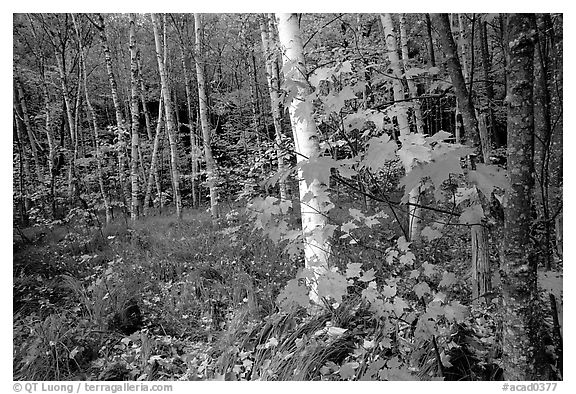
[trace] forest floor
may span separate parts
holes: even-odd
[[[380,321],[363,308],[358,296],[351,295],[336,311],[330,309],[311,317],[301,311],[279,312],[275,298],[290,279],[295,278],[298,263],[289,260],[281,248],[260,234],[250,232],[250,224],[238,215],[230,214],[216,225],[205,211],[188,210],[181,221],[166,214],[144,218],[133,224],[120,220],[101,228],[87,216],[72,223],[24,229],[14,236],[14,366],[14,379],[35,380],[334,380],[410,379],[411,375],[381,361],[402,352],[401,348],[376,351],[370,344],[378,340],[382,327]],[[469,277],[467,249],[467,234],[456,226],[453,234],[415,250],[433,264],[449,264],[458,277]],[[487,349],[475,354],[456,346],[452,356],[453,368],[442,371],[445,379],[494,379],[498,373],[496,367],[477,356],[496,357]],[[489,311],[483,309],[468,326],[457,325],[450,334],[454,339],[481,326],[484,344],[494,344],[495,329]],[[419,348],[414,363],[419,365],[419,378],[431,379],[438,374],[432,342],[412,344]],[[335,254],[344,260],[368,263],[377,268],[384,257],[374,250],[335,245]],[[386,243],[397,237],[390,228],[376,233]],[[334,336],[327,327],[342,327],[347,334]],[[236,225],[246,229],[231,237],[228,230]],[[455,288],[465,298],[470,296],[464,286]],[[386,369],[388,375],[377,374]]]

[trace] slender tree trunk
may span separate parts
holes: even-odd
[[[552,136],[551,115],[550,106],[551,102],[550,93],[548,88],[550,64],[550,56],[543,18],[539,16],[538,21],[538,39],[535,50],[534,83],[534,122],[535,128],[534,151],[534,166],[538,190],[535,192],[536,203],[540,206],[544,225],[546,244],[542,249],[544,255],[546,268],[551,270],[551,234],[552,230],[550,214],[549,193],[550,178],[549,177],[549,165],[551,149]]]
[[[163,93],[161,92],[159,100],[159,108],[157,124],[153,147],[152,155],[144,201],[144,215],[148,217],[149,213],[152,185],[155,179],[156,180],[156,184],[160,207],[162,207],[162,202],[161,187],[159,181],[159,176],[157,166],[157,162],[160,138],[162,127],[163,97]]]
[[[400,130],[400,135],[402,136],[410,133],[410,126],[408,121],[407,110],[404,104],[405,94],[403,84],[403,73],[401,68],[402,64],[398,55],[398,46],[391,13],[381,14],[381,20],[384,30],[388,58],[393,75],[393,84],[394,98],[398,107],[396,111],[396,116]],[[419,239],[419,233],[421,209],[415,206],[418,202],[421,188],[417,187],[409,192],[408,211],[408,232],[410,240],[415,241]],[[405,166],[406,173],[410,172],[412,168],[411,166]]]
[[[424,134],[424,130],[422,118],[422,114],[420,100],[417,100],[417,87],[412,77],[406,76],[407,83],[410,95],[414,100],[412,101],[414,112],[416,128],[418,133]],[[408,65],[409,59],[408,38],[406,28],[406,19],[405,14],[400,14],[400,36],[402,52],[402,64],[406,74],[410,66]]]
[[[478,127],[473,104],[469,98],[468,92],[460,63],[457,53],[457,48],[451,33],[449,18],[447,14],[435,14],[434,17],[436,27],[438,31],[441,43],[447,59],[447,66],[456,94],[459,110],[462,115],[465,136],[466,140],[471,146],[476,147],[479,158],[482,153]]]
[[[297,86],[297,92],[290,104],[289,109],[296,152],[298,162],[317,156],[319,152],[318,132],[310,108],[305,101],[310,92],[306,80],[306,69],[301,35],[297,14],[277,14],[279,37],[283,53],[285,76],[286,81],[293,83]],[[318,180],[304,180],[301,168],[298,173],[300,194],[300,206],[304,241],[305,267],[314,271],[317,278],[329,268],[329,257],[331,248],[329,239],[321,234],[327,222],[327,218],[318,197],[326,193]],[[312,302],[321,303],[318,296],[316,282],[313,281],[310,295]],[[310,199],[306,196],[310,193],[314,197]]]
[[[392,70],[393,78],[393,89],[395,104],[398,108],[395,112],[400,132],[401,135],[410,133],[410,128],[408,120],[407,112],[404,105],[405,95],[403,84],[402,82],[403,76],[400,59],[398,55],[398,48],[396,36],[391,14],[388,13],[380,15],[384,30],[387,56]]]
[[[194,13],[195,27],[195,37],[196,43],[195,47],[196,53],[196,68],[198,88],[199,104],[199,113],[202,129],[204,144],[204,151],[206,163],[207,182],[209,186],[211,207],[211,214],[214,219],[219,217],[217,188],[216,181],[216,164],[212,154],[211,143],[211,135],[210,125],[208,117],[208,106],[204,73],[202,33],[201,14]]]
[[[115,111],[117,129],[118,143],[119,147],[118,151],[119,181],[121,185],[122,196],[125,208],[127,207],[127,203],[130,199],[129,193],[126,184],[124,169],[126,165],[125,162],[124,134],[126,129],[126,126],[119,100],[117,85],[112,66],[112,60],[108,43],[104,18],[101,14],[98,14],[100,36],[104,53],[105,61],[111,92],[112,99]]]
[[[131,220],[137,220],[139,213],[139,204],[138,195],[139,191],[138,178],[138,166],[139,128],[138,81],[138,74],[137,55],[135,33],[136,14],[131,13],[129,24],[129,37],[131,80],[131,113],[132,117],[131,124],[131,208]]]
[[[140,90],[139,92],[145,119],[145,123],[148,140],[152,142],[153,138],[152,130],[150,114],[147,104],[145,94],[145,84],[144,84],[142,68],[140,57],[140,53],[139,51],[137,57],[138,77],[140,86]]]
[[[185,88],[188,122],[190,141],[190,149],[192,176],[191,185],[192,183],[192,193],[193,207],[198,207],[197,190],[197,149],[197,140],[194,131],[192,107],[192,95],[188,68],[186,62],[184,43],[179,31],[180,56],[182,65]]]
[[[36,172],[36,177],[41,184],[43,181],[43,176],[34,134],[31,123],[25,98],[24,93],[19,77],[15,75],[14,81],[16,86],[20,105],[22,112],[22,116],[24,124],[28,138],[31,148],[32,155]]]
[[[487,124],[488,130],[491,140],[495,142],[497,147],[503,146],[503,141],[500,141],[499,137],[499,133],[495,133],[494,105],[494,92],[491,74],[491,68],[490,55],[488,43],[487,25],[487,21],[481,21],[480,25],[481,57],[483,75],[486,100],[486,111],[488,114],[488,120]]]
[[[425,17],[427,32],[427,47],[429,58],[429,63],[430,67],[435,67],[436,65],[435,55],[434,48],[434,44],[432,34],[432,24],[430,18],[430,14],[426,13],[425,12]]]
[[[464,77],[465,83],[468,84],[470,79],[470,74],[468,68],[468,61],[466,40],[466,36],[463,19],[463,15],[459,13],[458,15],[457,13],[458,25],[459,41],[458,45],[460,48],[460,54],[461,52],[460,60],[462,68],[462,73]]]
[[[87,80],[87,76],[84,50],[81,39],[81,34],[76,20],[74,14],[71,14],[76,33],[78,38],[80,58],[81,74],[85,96],[86,105],[92,125],[94,135],[95,149],[95,156],[97,167],[97,177],[100,190],[103,200],[103,204],[105,208],[106,224],[112,223],[112,215],[111,208],[107,193],[104,186],[101,155],[99,144],[98,125],[97,127],[96,115],[90,100]]]
[[[260,20],[260,25],[261,37],[266,66],[266,74],[271,105],[273,123],[275,130],[276,152],[278,163],[278,171],[282,173],[285,171],[282,137],[283,133],[281,123],[281,115],[280,111],[278,90],[276,88],[274,78],[274,57],[273,59],[274,54],[271,50],[271,42],[268,30],[267,16],[263,14]],[[280,198],[287,201],[288,197],[286,183],[284,180],[280,180],[279,183]]]
[[[21,121],[16,107],[16,99],[14,105],[14,120],[16,128],[16,138],[19,150],[20,170],[20,192],[24,203],[21,206],[21,214],[24,226],[28,224],[28,212],[31,207],[31,201],[28,192],[28,187],[26,184],[26,180],[32,180],[31,176],[28,158],[25,152]]]
[[[174,112],[171,100],[171,96],[168,85],[168,77],[163,59],[161,54],[162,48],[159,35],[160,25],[158,14],[151,14],[152,19],[155,39],[157,61],[160,75],[166,115],[166,128],[170,144],[171,160],[171,166],[176,210],[176,214],[179,219],[182,217],[182,205],[180,193],[179,177],[178,162],[178,158],[176,142],[174,118]]]
[[[505,238],[504,259],[502,266],[503,316],[503,367],[506,380],[538,380],[535,362],[538,344],[534,342],[534,335],[536,330],[534,318],[536,293],[536,265],[532,251],[530,237],[530,218],[532,189],[533,149],[534,126],[532,93],[535,20],[534,14],[510,14],[507,23],[507,39],[509,44],[508,65],[508,155],[507,166],[511,187],[507,192],[507,202],[505,208]]]

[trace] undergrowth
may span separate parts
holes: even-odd
[[[151,216],[132,223],[118,220],[100,229],[79,216],[67,222],[23,230],[27,240],[16,240],[14,247],[14,378],[24,380],[384,380],[411,379],[495,379],[499,372],[487,361],[496,329],[485,331],[494,316],[482,309],[461,324],[446,323],[436,345],[415,335],[416,321],[391,324],[373,311],[362,295],[368,284],[356,279],[338,305],[328,304],[322,312],[310,314],[303,308],[279,309],[278,297],[288,282],[296,277],[299,262],[291,261],[284,249],[252,229],[252,223],[234,210],[216,224],[206,212],[188,211],[180,221],[168,216]],[[381,278],[387,278],[386,252],[399,236],[390,230],[383,229],[370,242],[371,248],[342,242],[334,244],[337,267],[346,272],[346,264],[354,263]],[[449,247],[458,248],[462,246],[437,243],[433,245],[421,245],[429,261],[441,265]],[[442,346],[445,368],[440,367],[435,346]]]

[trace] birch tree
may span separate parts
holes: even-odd
[[[171,95],[168,86],[168,77],[162,55],[162,45],[160,39],[160,22],[158,14],[151,14],[155,40],[156,52],[157,61],[160,75],[164,105],[166,115],[166,128],[170,144],[171,160],[171,168],[174,193],[174,197],[176,208],[176,214],[178,218],[182,218],[182,205],[180,193],[178,161],[174,117],[174,112],[171,99]]]
[[[139,137],[138,131],[139,127],[139,108],[138,101],[139,97],[138,90],[138,75],[137,54],[135,38],[135,32],[136,14],[130,13],[129,30],[130,67],[131,73],[130,86],[131,84],[131,174],[131,220],[137,220],[139,212],[139,204],[138,195],[139,191],[138,178],[138,159]]]
[[[211,129],[208,117],[208,102],[204,72],[203,46],[202,33],[202,23],[200,14],[194,13],[195,29],[195,59],[198,89],[199,107],[199,114],[201,123],[204,147],[204,152],[206,164],[206,172],[210,195],[211,213],[212,217],[216,219],[219,215],[218,204],[218,192],[216,182],[216,164],[212,154],[211,141]]]
[[[101,193],[105,210],[106,224],[112,223],[112,212],[107,192],[104,185],[102,166],[101,153],[99,145],[99,136],[96,115],[89,96],[86,67],[85,51],[82,43],[79,25],[73,13],[72,18],[78,40],[80,59],[81,74],[82,78],[86,104],[93,131],[95,146],[95,155],[97,176],[99,188]]]
[[[273,42],[271,37],[273,33],[268,31],[273,29],[273,26],[268,27],[268,16],[265,14],[260,17],[260,28],[262,44],[266,65],[266,74],[271,106],[273,123],[275,131],[276,150],[276,154],[278,162],[278,172],[285,172],[283,145],[282,140],[283,131],[282,131],[279,93],[276,85],[274,68],[275,64],[274,53],[272,50],[273,46]],[[284,200],[288,200],[286,181],[282,178],[279,182],[280,199]]]
[[[410,125],[408,121],[407,109],[405,105],[405,95],[403,83],[403,74],[401,66],[402,64],[398,55],[398,46],[393,22],[391,14],[387,13],[380,15],[385,37],[387,56],[392,70],[394,99],[396,108],[394,112],[399,126],[401,138],[410,133]],[[421,209],[417,206],[420,194],[420,188],[417,187],[409,192],[408,207],[408,233],[410,240],[415,241],[419,238],[419,229]],[[407,174],[412,168],[411,164],[404,167]]]
[[[295,94],[289,105],[289,110],[296,153],[298,164],[314,158],[320,154],[319,147],[319,134],[312,115],[312,106],[306,100],[311,92],[306,78],[307,74],[302,43],[297,14],[276,14],[280,43],[283,55],[286,85],[291,85]],[[304,179],[303,172],[300,167],[298,174],[300,201],[300,211],[304,241],[305,266],[313,271],[317,278],[328,268],[331,249],[329,239],[321,235],[323,229],[328,223],[319,198],[325,194],[323,187],[318,179]],[[316,303],[320,303],[316,285],[313,281],[310,294],[311,300]],[[308,193],[313,198],[307,198]]]

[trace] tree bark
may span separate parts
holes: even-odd
[[[536,327],[533,319],[536,295],[536,265],[532,253],[530,237],[530,217],[532,192],[533,148],[534,126],[532,93],[535,20],[534,14],[510,14],[507,21],[508,61],[508,90],[507,94],[508,110],[508,152],[507,167],[511,186],[507,193],[507,202],[505,207],[504,258],[502,265],[503,319],[503,367],[506,380],[537,380],[535,360],[537,349],[533,339]]]
[[[424,130],[422,118],[422,114],[420,100],[416,99],[418,95],[417,92],[417,86],[412,77],[406,76],[407,83],[410,95],[413,100],[412,102],[414,111],[415,123],[417,132],[424,135]],[[406,28],[406,18],[405,14],[400,14],[400,35],[402,58],[402,64],[404,69],[404,73],[407,73],[409,66],[408,64],[409,60],[408,38]]]
[[[400,135],[404,135],[410,133],[410,126],[408,121],[407,110],[404,104],[405,95],[404,88],[402,81],[403,79],[402,64],[398,55],[398,48],[395,30],[391,13],[381,14],[381,20],[384,30],[387,54],[393,76],[393,83],[394,99],[397,103],[396,117],[400,131]],[[420,233],[420,223],[421,209],[416,206],[420,195],[420,188],[416,187],[409,192],[408,207],[408,234],[411,241],[418,241]],[[412,168],[411,166],[405,166],[406,173],[410,172]]]
[[[140,57],[140,51],[137,57],[138,77],[140,85],[140,98],[142,105],[145,119],[145,123],[148,140],[152,142],[153,138],[152,130],[150,114],[147,104],[145,94],[145,86],[143,78],[143,74],[141,62]]]
[[[301,162],[319,155],[318,131],[312,115],[311,107],[307,105],[306,100],[310,92],[306,78],[307,73],[306,69],[301,35],[297,14],[277,14],[279,37],[283,55],[286,84],[295,84],[296,94],[290,104],[289,108],[297,161]],[[318,199],[324,193],[323,188],[317,179],[311,181],[303,179],[303,173],[301,168],[298,172],[300,196],[300,209],[304,242],[305,266],[313,271],[318,278],[329,267],[330,241],[326,237],[319,235],[327,223],[327,218]],[[313,280],[310,296],[313,303],[321,303],[318,296],[316,282]],[[308,193],[312,195],[311,199],[306,198]]]
[[[89,93],[87,81],[87,77],[84,48],[82,44],[80,30],[74,15],[72,13],[72,18],[78,39],[79,47],[81,71],[81,75],[83,82],[86,104],[89,115],[92,125],[94,135],[95,151],[97,178],[105,209],[106,225],[112,222],[112,215],[111,208],[107,193],[104,185],[100,150],[99,145],[99,138],[98,129],[95,112],[92,105],[89,97]]]
[[[281,115],[279,103],[279,96],[274,75],[274,62],[275,64],[274,54],[271,50],[271,37],[272,33],[268,31],[268,19],[265,13],[261,16],[260,23],[261,38],[266,65],[266,74],[271,105],[273,123],[275,130],[276,152],[278,163],[278,172],[285,172],[283,145],[282,140],[283,132],[281,122]],[[287,189],[285,180],[279,180],[279,187],[280,197],[283,201],[288,199]]]
[[[160,24],[158,14],[151,14],[153,25],[156,49],[156,54],[161,81],[166,117],[166,124],[167,132],[170,144],[171,158],[171,166],[174,192],[174,196],[176,208],[176,214],[179,219],[182,217],[182,205],[180,191],[178,165],[178,159],[176,141],[174,119],[174,115],[168,83],[168,78],[164,62],[161,55],[162,47],[159,34]]]
[[[197,139],[194,130],[192,106],[192,93],[188,68],[186,62],[184,42],[180,31],[178,30],[179,43],[180,49],[180,57],[182,66],[185,89],[189,131],[190,141],[190,150],[192,177],[192,202],[194,207],[198,207],[197,189],[198,165],[197,167],[198,159],[198,154]]]
[[[138,73],[137,56],[135,32],[136,14],[130,13],[129,30],[130,67],[131,80],[130,78],[131,92],[131,178],[131,221],[137,220],[139,213],[139,203],[138,196],[139,192],[138,177],[138,160],[139,134],[139,108],[138,101],[139,97],[138,90]]]
[[[487,25],[487,21],[481,21],[480,26],[480,43],[482,67],[486,100],[486,106],[485,110],[488,114],[488,120],[487,124],[488,130],[491,140],[495,142],[497,147],[503,146],[503,141],[500,140],[499,133],[495,133],[494,104],[494,91],[491,74],[491,67],[489,47],[488,42]]]
[[[432,24],[430,18],[430,14],[426,13],[425,12],[425,17],[427,33],[427,47],[429,58],[429,66],[431,67],[435,67],[436,65],[435,55],[434,48],[434,44],[432,34]]]
[[[108,43],[105,22],[102,14],[98,14],[100,38],[102,43],[106,67],[116,119],[118,142],[118,167],[119,181],[121,185],[122,197],[124,201],[125,210],[130,197],[126,183],[124,170],[126,165],[125,154],[125,148],[124,135],[126,128],[126,126],[118,95],[118,90],[115,76],[113,70],[112,60]]]
[[[434,14],[433,18],[440,37],[441,44],[446,56],[447,66],[455,91],[457,99],[459,112],[461,113],[464,127],[464,133],[466,141],[477,150],[478,157],[481,157],[482,152],[477,121],[475,114],[474,108],[469,96],[459,59],[458,58],[456,45],[452,36],[449,19],[447,14]]]
[[[163,93],[161,91],[159,101],[159,109],[156,130],[154,140],[153,149],[149,171],[144,201],[144,206],[143,211],[145,216],[149,215],[152,186],[154,180],[156,180],[156,184],[160,208],[163,206],[162,200],[161,189],[159,182],[159,177],[157,167],[157,161],[161,130],[162,130],[163,102]]]
[[[38,154],[38,150],[35,139],[26,102],[21,82],[19,76],[15,75],[14,81],[16,86],[23,120],[26,131],[31,148],[32,155],[36,172],[36,177],[41,184],[43,181],[43,177],[42,170]]]
[[[204,72],[203,48],[201,14],[194,13],[195,27],[195,37],[196,69],[198,89],[199,105],[199,114],[201,123],[204,147],[204,151],[206,166],[207,181],[210,193],[211,214],[214,219],[219,218],[218,199],[218,192],[216,182],[217,173],[216,172],[216,164],[212,154],[211,141],[211,129],[208,117],[208,105]]]

